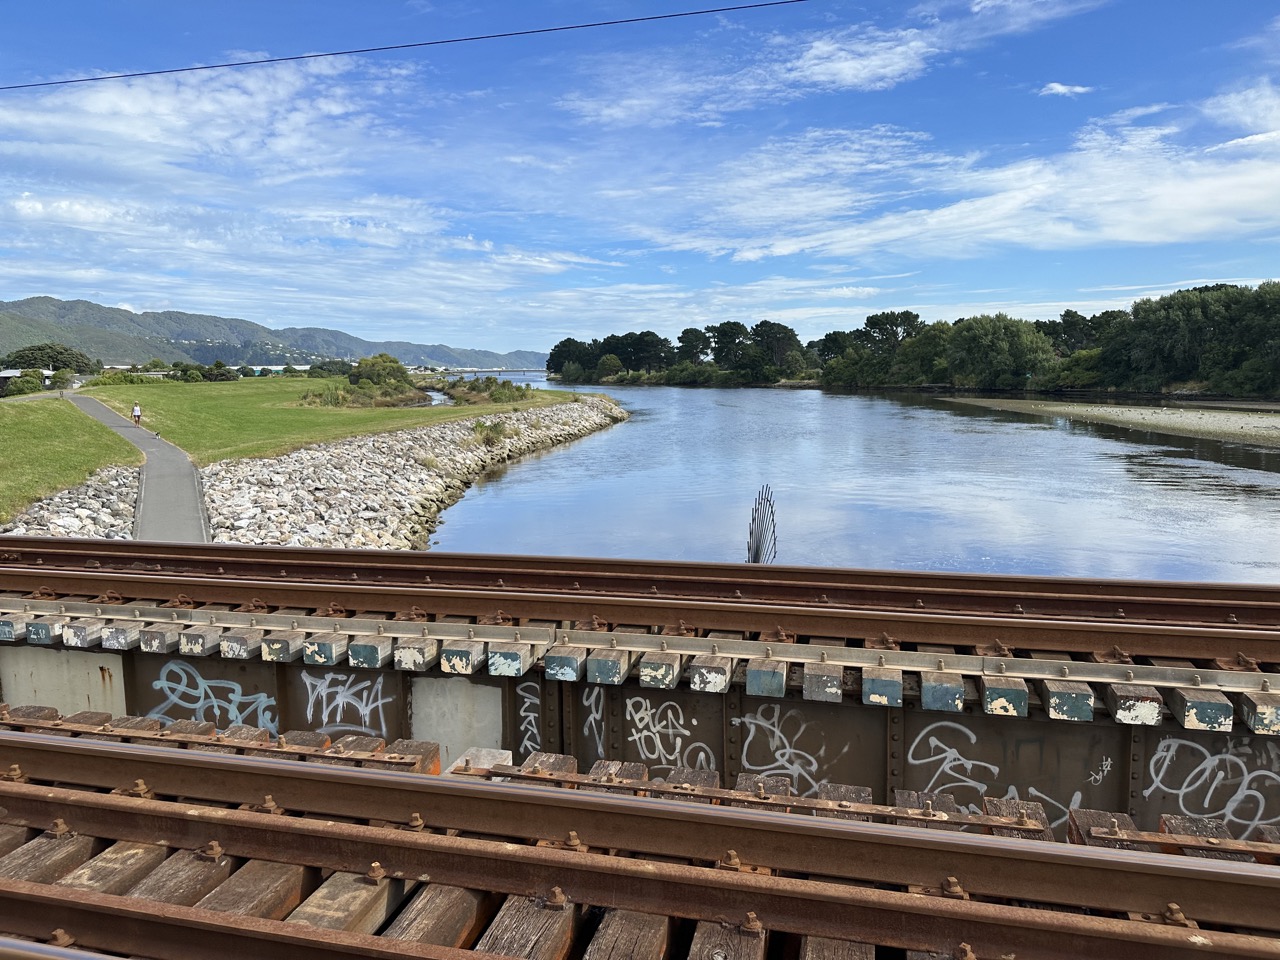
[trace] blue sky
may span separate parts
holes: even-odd
[[[1053,318],[1069,307],[1089,313],[1204,282],[1255,283],[1280,277],[1280,8],[1257,0],[982,0],[914,4],[811,0],[770,9],[286,64],[0,92],[0,300],[45,295],[145,310],[173,309],[240,317],[270,326],[323,325],[361,336],[500,350],[548,349],[560,339],[650,329],[673,339],[687,326],[768,319],[790,324],[806,342],[884,310],[913,309],[928,321],[1002,310],[1025,319]],[[54,0],[5,4],[0,39],[0,85],[433,40],[692,10],[713,5],[671,0],[225,0],[203,4],[157,0]]]

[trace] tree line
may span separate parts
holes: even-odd
[[[750,326],[734,321],[682,331],[675,343],[651,331],[613,335],[587,342],[568,337],[553,346],[546,369],[566,381],[720,386],[765,385],[785,380],[814,380],[831,389],[928,385],[987,389],[1168,391],[1177,389],[1240,396],[1280,395],[1280,283],[1271,281],[1252,287],[1219,283],[1137,301],[1127,310],[1109,310],[1089,316],[1068,308],[1056,321],[1027,321],[999,313],[926,323],[913,311],[890,311],[867,316],[861,328],[830,332],[803,345],[792,328],[769,320]]]

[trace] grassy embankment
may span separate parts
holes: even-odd
[[[0,472],[0,522],[6,522],[32,502],[78,485],[96,470],[109,465],[134,465],[143,462],[140,451],[112,431],[83,414],[72,404],[54,397],[0,404],[0,437],[3,445],[4,465]]]
[[[84,391],[126,417],[135,399],[142,406],[143,425],[186,451],[200,465],[228,459],[275,457],[304,446],[357,436],[403,430],[445,421],[550,405],[571,398],[570,392],[535,391],[531,400],[514,403],[456,406],[445,404],[422,407],[351,407],[305,406],[299,402],[303,394],[323,386],[325,380],[274,378],[193,384],[165,381],[145,385],[90,388]]]
[[[143,426],[186,451],[200,466],[225,459],[275,457],[304,446],[356,436],[403,430],[446,421],[551,405],[572,399],[572,392],[535,390],[530,400],[508,403],[481,403],[465,406],[442,404],[426,407],[337,407],[300,405],[302,395],[325,381],[271,378],[217,383],[157,382],[153,384],[88,388],[80,392],[97,399],[127,418],[135,400],[143,409]],[[141,463],[141,456],[133,446],[63,401],[38,401],[0,404],[0,437],[4,438],[6,463],[0,478],[0,523],[37,499],[78,485],[93,471],[108,464]]]

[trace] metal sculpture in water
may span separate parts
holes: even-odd
[[[777,545],[774,504],[770,487],[766,485],[759,491],[752,509],[747,548],[747,563],[771,563],[776,557]]]

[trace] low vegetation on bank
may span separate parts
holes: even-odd
[[[69,403],[50,398],[21,402],[0,404],[0,434],[4,439],[5,466],[0,472],[0,523],[9,520],[29,504],[39,499],[79,485],[96,470],[109,465],[136,465],[142,462],[142,454],[112,430],[85,416]]]
[[[329,404],[307,402],[307,395],[316,389],[312,381],[276,378],[259,378],[221,383],[178,383],[159,381],[143,385],[93,387],[85,391],[126,417],[135,401],[143,410],[143,425],[188,452],[200,466],[225,459],[276,456],[315,443],[329,442],[359,435],[385,433],[455,419],[564,402],[574,395],[559,391],[529,391],[519,399],[494,399],[488,394],[477,395],[475,404],[440,403],[425,406],[426,396],[414,390],[420,402],[413,405]]]

